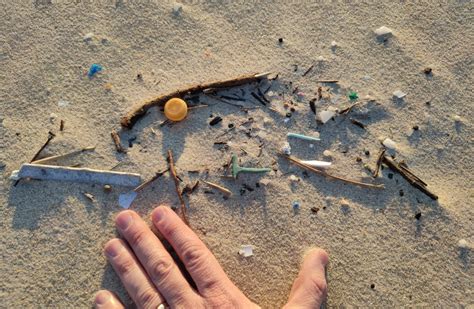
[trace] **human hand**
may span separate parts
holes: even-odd
[[[258,308],[258,306],[249,300],[229,279],[213,255],[193,231],[168,207],[159,206],[151,214],[153,224],[174,249],[183,263],[196,285],[197,289],[192,288],[172,258],[159,239],[136,213],[130,210],[123,211],[116,217],[116,224],[119,231],[125,240],[113,239],[106,243],[104,250],[107,258],[120,278],[130,296],[139,308],[201,308]],[[318,308],[326,296],[325,266],[328,261],[328,254],[323,249],[313,249],[306,256],[303,262],[301,270],[291,289],[289,300],[284,308]],[[112,293],[106,290],[100,290],[95,297],[95,307],[108,309],[125,308],[119,299]]]

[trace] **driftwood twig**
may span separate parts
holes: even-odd
[[[170,99],[174,97],[182,98],[187,95],[195,95],[207,89],[220,89],[233,87],[255,82],[267,77],[269,73],[264,73],[260,74],[250,74],[227,80],[199,84],[174,91],[170,93],[161,95],[150,100],[144,102],[133,107],[121,120],[121,125],[126,128],[132,128],[135,123],[153,106],[162,106]]]
[[[375,170],[373,172],[373,178],[377,178],[380,170],[383,159],[383,157],[385,153],[386,149],[384,147],[380,152],[377,159],[376,164]]]
[[[341,177],[329,174],[323,171],[319,170],[301,162],[300,160],[295,158],[291,156],[283,155],[281,155],[296,165],[300,167],[308,170],[320,175],[322,175],[328,178],[338,180],[355,185],[367,188],[379,189],[383,189],[385,185],[381,184],[370,184],[348,179]]]
[[[117,151],[117,152],[121,153],[125,153],[126,152],[121,143],[120,138],[117,132],[116,131],[112,131],[111,134],[112,139],[114,143],[115,147]]]
[[[189,226],[189,222],[187,218],[186,212],[186,208],[184,200],[179,186],[180,184],[176,171],[174,163],[173,155],[171,150],[168,150],[168,156],[169,170],[172,177],[174,181],[176,190],[180,203],[180,211],[183,221]]]
[[[410,184],[418,189],[427,195],[434,200],[438,200],[438,196],[432,192],[427,188],[427,184],[415,175],[405,166],[399,163],[387,156],[383,156],[383,162],[387,164],[391,169],[397,172],[405,178]]]

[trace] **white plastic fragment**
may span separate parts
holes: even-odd
[[[287,142],[285,142],[281,149],[282,152],[286,155],[291,155],[291,147],[289,143]]]
[[[301,163],[314,167],[325,168],[331,166],[331,164],[333,163],[324,161],[310,160],[302,160]]]
[[[21,166],[20,170],[12,172],[11,179],[15,180],[23,178],[29,178],[46,180],[70,181],[75,182],[88,183],[105,184],[121,186],[131,186],[135,187],[139,185],[141,181],[141,176],[138,174],[121,172],[98,170],[83,168],[78,168],[68,167],[26,163]]]
[[[240,255],[244,257],[248,257],[253,256],[254,245],[241,245],[239,252],[238,251],[239,255]]]
[[[94,33],[90,32],[86,34],[85,34],[83,38],[83,40],[87,42],[93,40],[94,36],[95,36]]]
[[[393,35],[392,29],[389,28],[385,26],[382,26],[374,31],[377,37],[380,38],[387,38]]]
[[[136,197],[137,195],[138,194],[134,191],[129,191],[131,192],[124,193],[119,195],[119,206],[125,209],[128,209]]]
[[[458,247],[462,249],[466,249],[469,248],[469,242],[468,244],[467,240],[463,239],[460,239],[458,242]]]
[[[305,140],[310,141],[320,141],[319,134],[320,133],[316,134],[319,136],[314,137],[296,133],[290,133],[292,132],[288,133],[287,132],[287,137],[290,138],[296,138]]]
[[[396,142],[395,142],[389,138],[387,138],[383,140],[382,144],[387,148],[394,150],[396,150],[397,146]]]
[[[454,115],[453,117],[454,121],[460,123],[458,122],[462,122],[462,120],[461,116],[458,115]]]
[[[316,59],[320,62],[323,62],[327,60],[322,56],[320,56]]]
[[[338,47],[338,43],[336,41],[332,41],[331,43],[331,47],[334,48]]]
[[[70,103],[69,101],[63,100],[62,99],[58,101],[58,106],[61,107],[67,107]]]
[[[334,111],[326,110],[327,111],[322,111],[318,113],[318,115],[317,119],[323,123],[324,124],[328,121],[335,116],[336,113]]]
[[[399,99],[400,99],[404,98],[407,94],[400,90],[397,90],[393,92],[393,96]]]

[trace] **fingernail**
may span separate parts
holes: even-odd
[[[154,223],[158,223],[164,216],[164,211],[165,211],[163,206],[159,206],[161,207],[156,208],[152,214],[152,220]]]
[[[120,230],[126,230],[127,228],[133,220],[133,219],[130,213],[128,211],[118,215],[118,216],[116,219],[116,223]]]
[[[105,249],[105,251],[106,255],[112,258],[113,258],[119,255],[120,252],[123,248],[122,244],[120,243],[121,242],[116,240],[111,243],[109,243]]]
[[[111,295],[109,292],[105,291],[100,291],[96,294],[95,299],[95,303],[99,305],[103,305],[110,301],[111,297]]]

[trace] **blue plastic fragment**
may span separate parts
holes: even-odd
[[[89,70],[87,75],[88,75],[89,78],[91,78],[97,73],[101,71],[102,71],[103,67],[101,65],[97,64],[92,64]]]
[[[298,210],[300,207],[300,202],[298,201],[293,201],[292,205],[294,210]]]

